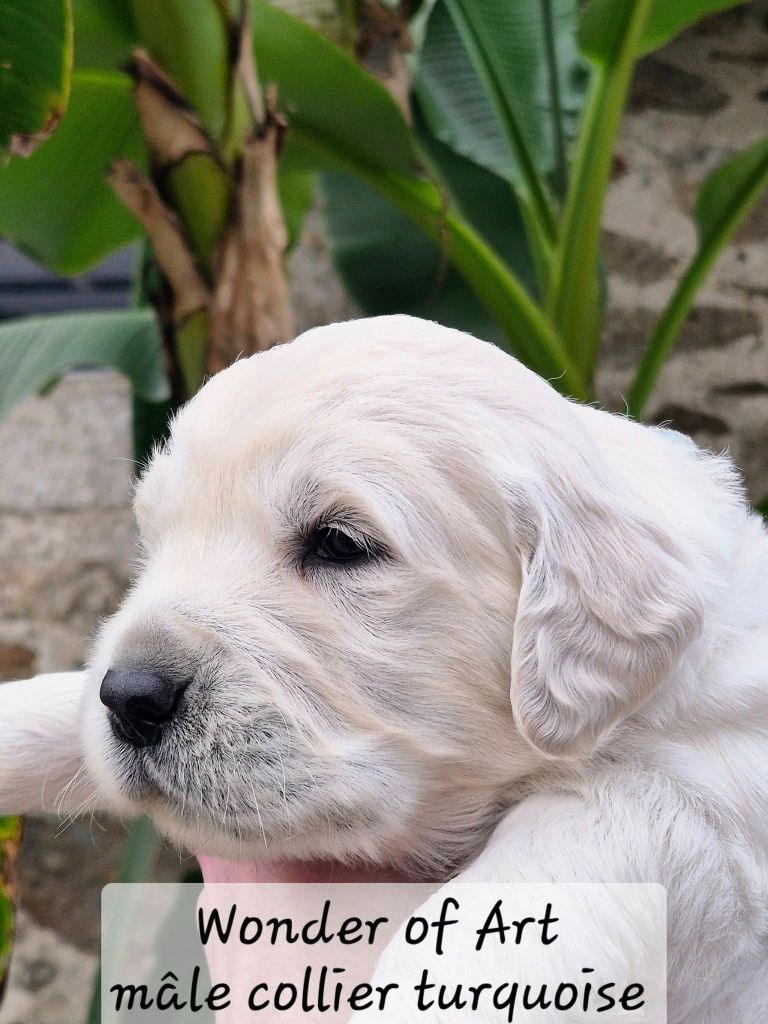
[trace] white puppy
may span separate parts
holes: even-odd
[[[667,886],[670,903],[670,1021],[764,1023],[768,1015],[768,543],[761,521],[750,514],[729,461],[705,454],[681,436],[570,403],[508,355],[458,332],[407,317],[385,317],[312,330],[290,345],[236,364],[210,381],[177,418],[169,444],[156,455],[138,487],[136,505],[145,563],[121,609],[101,630],[88,675],[81,732],[87,765],[62,802],[72,809],[96,792],[108,807],[146,811],[178,842],[219,856],[366,863],[418,876],[480,879],[654,881]],[[52,759],[48,803],[81,765],[75,742],[75,698],[34,718],[22,708],[36,693],[33,683],[0,688],[0,811],[31,809],[42,788],[46,750]]]

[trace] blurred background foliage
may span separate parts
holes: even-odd
[[[608,287],[599,249],[603,207],[633,69],[640,58],[707,14],[735,5],[730,0],[437,0],[343,0],[319,28],[261,0],[5,0],[0,28],[0,234],[40,264],[60,274],[75,275],[98,265],[123,246],[139,241],[134,309],[28,318],[0,324],[0,415],[28,393],[45,390],[75,366],[109,366],[122,372],[133,386],[135,455],[141,461],[163,431],[171,410],[194,393],[206,377],[238,357],[290,339],[294,328],[284,263],[315,197],[321,195],[333,261],[352,295],[367,313],[410,312],[470,331],[513,353],[572,398],[591,402]],[[704,181],[694,209],[699,246],[647,340],[628,394],[628,413],[639,417],[708,271],[768,182],[768,138],[729,159]],[[4,819],[0,836],[0,978],[11,933],[11,870],[19,823]],[[145,822],[130,835],[121,877],[143,877],[156,842]]]
[[[317,187],[321,190],[334,259],[352,295],[368,313],[410,311],[473,331],[511,351],[571,396],[591,401],[606,298],[599,249],[602,208],[635,61],[705,14],[734,5],[732,0],[596,0],[581,6],[577,0],[424,0],[420,3],[344,2],[322,32],[263,0],[240,5],[234,0],[36,0],[18,4],[10,74],[0,78],[6,96],[19,98],[17,114],[9,101],[0,135],[10,152],[28,151],[60,121],[57,131],[24,160],[14,156],[0,174],[0,232],[37,261],[60,274],[82,273],[131,240],[145,237],[142,298],[158,313],[158,342],[165,350],[168,393],[176,403],[240,351],[253,352],[290,337],[293,325],[281,269]],[[629,393],[629,412],[639,416],[705,274],[768,180],[768,140],[737,156],[705,182],[695,210],[701,246],[650,338]],[[4,326],[0,343],[6,349],[34,349],[23,327]],[[119,345],[122,313],[114,313],[99,324],[106,353],[111,330]],[[41,363],[46,365],[45,323],[36,326]],[[5,402],[14,401],[16,381],[2,380]],[[34,57],[44,24],[45,61]],[[82,362],[100,361],[85,340]],[[51,323],[59,338],[67,325]],[[270,187],[280,201],[271,209]]]

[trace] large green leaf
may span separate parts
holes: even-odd
[[[404,214],[358,179],[340,172],[326,172],[322,177],[322,191],[325,201],[326,227],[334,263],[350,293],[369,315],[405,312],[466,330],[496,343],[503,343],[501,333],[490,315],[436,244],[424,235]]]
[[[706,16],[741,4],[744,0],[652,0],[634,48],[634,55],[639,56],[663,45],[685,28]],[[579,31],[579,41],[584,52],[597,63],[606,62],[622,42],[625,32],[625,24],[635,0],[589,0],[582,15]]]
[[[429,131],[417,107],[415,119],[417,135],[422,149],[438,178],[447,202],[469,223],[513,272],[531,294],[535,294],[537,285],[532,257],[518,200],[508,181],[476,163],[457,154],[451,147],[444,144]]]
[[[705,248],[726,240],[740,223],[768,183],[768,138],[759,141],[745,151],[727,160],[712,172],[703,185],[698,196],[694,212],[700,248]]]
[[[118,70],[126,63],[133,49],[137,44],[137,35],[127,0],[72,0],[75,30],[75,67],[85,69]]]
[[[582,398],[586,391],[570,363],[559,338],[518,279],[470,225],[453,211],[446,211],[441,192],[418,172],[415,140],[398,107],[384,88],[356,65],[347,55],[307,26],[261,0],[252,0],[256,57],[262,82],[276,84],[282,104],[289,117],[289,147],[292,167],[305,169],[324,164],[352,173],[400,209],[433,240],[446,247],[449,257],[503,330],[506,343],[525,355],[540,372],[558,379],[562,389]]]
[[[538,372],[554,380],[563,393],[582,399],[587,398],[587,391],[565,352],[560,340],[518,278],[473,227],[445,202],[445,195],[433,183],[412,177],[373,170],[340,153],[317,146],[306,154],[295,138],[288,159],[292,166],[306,168],[312,165],[312,160],[353,174],[407,216],[430,240],[438,245],[462,276],[502,331],[502,347],[515,354]]]
[[[64,115],[69,94],[72,63],[72,17],[71,0],[0,0],[0,148],[25,153],[45,139],[57,126]]]
[[[706,16],[742,4],[745,0],[654,0],[651,11],[640,46],[640,53],[646,53],[661,46],[689,25],[694,23]]]
[[[472,64],[444,0],[438,0],[429,16],[423,45],[420,53],[414,89],[430,128],[438,138],[461,154],[501,176],[512,179],[516,171],[514,156],[501,129],[489,99]]]
[[[412,173],[417,160],[408,126],[386,89],[344,52],[307,25],[263,0],[252,0],[254,46],[259,75],[263,84],[277,84],[279,105],[288,113],[291,132],[300,134],[307,143],[315,143],[324,149],[347,154],[369,166]]]
[[[45,390],[71,369],[84,366],[108,367],[118,370],[130,380],[135,394],[147,402],[162,402],[168,398],[169,390],[155,315],[146,309],[103,313],[79,313],[27,318],[0,323],[0,418],[22,398]]]
[[[0,233],[47,268],[66,274],[76,274],[100,262],[106,255],[140,235],[139,223],[122,207],[104,181],[110,161],[122,157],[144,165],[143,143],[126,76],[115,73],[77,72],[74,76],[69,112],[59,131],[26,161],[15,161],[0,171]]]
[[[372,315],[404,311],[468,331],[504,347],[504,339],[498,324],[450,262],[444,248],[429,239],[401,212],[362,183],[347,175],[333,172],[323,175],[326,225],[334,261],[352,296]],[[520,213],[508,182],[460,156],[422,129],[418,136],[440,176],[446,197],[530,288],[534,287],[533,269]]]
[[[768,137],[720,165],[705,181],[700,191],[694,210],[698,239],[698,247],[693,259],[680,281],[660,319],[638,367],[628,398],[628,411],[635,416],[640,416],[666,358],[694,302],[699,289],[720,253],[768,185]]]
[[[305,217],[311,207],[314,195],[315,175],[311,173],[284,169],[278,173],[278,192],[288,237],[287,252],[291,252],[299,240]]]
[[[557,235],[557,216],[544,174],[557,165],[559,186],[563,190],[566,176],[565,128],[562,98],[566,82],[561,73],[562,47],[558,47],[558,39],[565,38],[572,54],[577,12],[576,0],[519,0],[514,4],[500,4],[494,0],[444,0],[476,73],[482,84],[514,160],[513,180],[522,205],[538,265],[543,268],[549,263],[551,247]]]
[[[458,152],[509,180],[520,180],[521,167],[502,127],[496,107],[472,60],[446,1],[438,0],[430,14],[418,62],[415,89],[432,132]],[[544,174],[555,166],[555,124],[544,25],[544,6],[540,0],[505,5],[487,0],[473,1],[465,5],[501,87],[513,106],[537,169]],[[552,7],[557,79],[564,132],[572,137],[584,100],[589,72],[575,47],[576,0],[554,0]]]
[[[629,31],[634,22],[638,22],[635,0],[588,0],[581,13],[578,30],[578,42],[583,53],[593,62],[600,65],[606,65],[619,59],[623,49],[627,54],[627,60],[634,61],[637,55],[652,4],[647,2],[643,4],[642,21],[634,30],[634,41],[631,49],[626,46]]]

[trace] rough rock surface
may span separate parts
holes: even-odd
[[[659,313],[696,247],[696,236],[691,214],[700,182],[721,162],[766,135],[768,113],[768,4],[761,2],[710,18],[643,63],[635,79],[631,109],[623,127],[615,176],[606,206],[604,250],[610,277],[610,307],[598,381],[599,396],[608,408],[621,409],[634,365]],[[763,198],[711,274],[663,372],[647,410],[647,419],[668,423],[717,451],[728,449],[744,473],[751,497],[756,501],[768,493],[768,196]]]
[[[48,398],[25,401],[0,427],[4,465],[0,480],[0,680],[82,664],[98,619],[115,608],[128,578],[134,550],[129,498],[131,471],[127,389],[118,377],[100,373],[70,375]],[[625,123],[605,219],[605,253],[610,275],[611,304],[598,383],[601,400],[610,408],[621,409],[632,368],[657,315],[696,244],[690,213],[699,183],[717,163],[765,134],[768,123],[768,4],[763,1],[712,19],[644,62],[635,83],[632,107]],[[717,450],[728,447],[744,472],[753,499],[768,493],[768,202],[765,198],[720,261],[661,378],[648,410],[649,418],[669,423]],[[0,1024],[77,1024],[83,1017],[96,960],[98,889],[115,875],[122,827],[79,821],[62,830],[57,822],[31,819],[28,824],[22,870],[24,901],[9,997],[0,1012]],[[293,281],[300,328],[355,315],[328,264],[317,217],[311,218],[293,262]],[[179,877],[179,856],[166,850],[158,869],[160,878]]]

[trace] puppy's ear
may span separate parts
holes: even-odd
[[[666,530],[637,502],[613,489],[583,462],[550,478],[513,488],[514,518],[525,545],[522,586],[514,625],[511,700],[518,727],[533,746],[550,757],[572,757],[589,753],[610,729],[642,704],[701,630],[702,602],[694,568]]]

